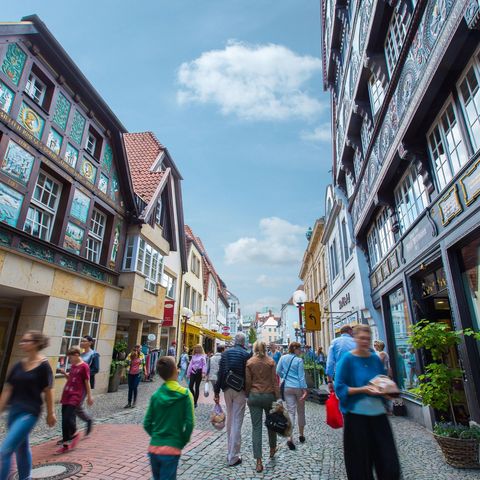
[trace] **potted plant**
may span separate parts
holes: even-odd
[[[317,388],[322,383],[320,379],[323,379],[324,374],[324,370],[323,366],[311,360],[304,360],[304,364],[305,378],[308,388]]]
[[[110,367],[110,374],[109,379],[108,392],[114,392],[118,391],[121,379],[122,378],[125,366],[125,360],[112,360]]]
[[[458,468],[480,468],[479,448],[480,436],[480,428],[474,426],[458,425],[453,403],[459,400],[459,392],[455,385],[461,382],[463,372],[449,360],[449,354],[461,341],[462,335],[473,336],[480,340],[480,334],[469,329],[462,331],[453,331],[448,324],[443,322],[430,322],[424,319],[412,327],[412,334],[410,341],[413,348],[426,350],[431,360],[425,367],[425,373],[419,376],[419,386],[410,391],[419,396],[424,404],[433,408],[441,414],[450,416],[451,424],[441,422],[435,424],[433,434],[443,453],[447,463]]]
[[[126,341],[122,339],[116,342],[113,348],[113,355],[112,355],[114,360],[125,360],[128,346]]]

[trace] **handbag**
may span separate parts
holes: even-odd
[[[343,416],[339,408],[339,401],[335,393],[331,392],[325,404],[326,410],[326,423],[332,428],[337,429],[343,427]]]
[[[229,370],[226,376],[225,381],[226,386],[238,392],[239,392],[244,389],[244,385],[245,379],[241,376],[230,370]]]
[[[288,376],[290,369],[295,358],[295,356],[293,356],[288,368],[285,376],[280,385],[281,398],[285,401],[284,390],[285,392],[285,382]]]
[[[267,413],[265,422],[265,426],[269,429],[281,435],[284,435],[288,428],[289,424],[288,420],[283,413],[276,411],[271,413]]]

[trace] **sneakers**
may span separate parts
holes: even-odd
[[[123,407],[125,408],[123,409],[131,408],[132,407],[131,403],[129,403]]]
[[[295,450],[296,448],[295,444],[291,441],[287,441],[287,445],[290,450]]]
[[[78,432],[72,439],[68,448],[68,450],[73,450],[78,444],[80,440],[80,435]]]
[[[57,455],[67,453],[69,450],[69,446],[67,444],[63,444],[62,447],[55,451],[55,455],[56,453]]]
[[[299,436],[299,439],[300,443],[305,443],[306,440],[304,436]]]
[[[135,408],[136,406],[136,401],[135,401],[131,404],[131,408]]]

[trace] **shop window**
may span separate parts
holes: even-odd
[[[391,19],[388,29],[384,46],[385,50],[385,55],[388,71],[391,78],[401,51],[402,46],[406,35],[408,22],[409,22],[409,13],[407,8],[400,8],[399,11],[395,10]]]
[[[87,335],[91,336],[96,341],[100,319],[100,309],[70,302],[68,308],[66,320],[63,334],[57,368],[61,368],[68,369],[68,360],[66,355],[69,348],[80,345],[80,340]]]
[[[394,192],[396,208],[401,231],[403,234],[415,220],[424,210],[428,204],[428,197],[421,177],[413,166],[406,174]]]
[[[145,284],[144,289],[152,293],[156,293],[157,289],[157,285],[160,281],[163,267],[163,255],[155,249],[144,240],[140,238],[138,246],[137,267],[137,271],[141,273],[145,278]]]
[[[468,156],[457,119],[453,101],[449,100],[447,104],[433,125],[427,136],[430,155],[433,162],[439,189],[441,191],[468,160]]]
[[[480,80],[480,64],[478,59],[476,56],[474,60],[468,67],[466,72],[459,82],[458,87],[459,95],[471,141],[475,151],[477,151],[480,147],[480,90],[479,86]]]
[[[49,241],[57,210],[61,191],[61,184],[43,172],[40,171],[28,211],[26,220],[24,226],[24,231],[43,240]]]
[[[383,103],[385,96],[385,91],[382,82],[374,75],[372,75],[369,80],[368,84],[368,88],[370,100],[371,105],[372,113],[375,116],[378,111]]]
[[[100,261],[101,251],[104,237],[106,222],[106,216],[98,210],[94,209],[92,213],[90,224],[90,229],[88,233],[86,248],[86,258],[91,261],[97,263]]]
[[[472,321],[472,326],[475,331],[480,331],[480,240],[476,239],[460,250],[460,266],[462,275],[463,285]]]
[[[402,286],[388,295],[388,301],[390,312],[391,330],[394,350],[390,352],[390,360],[395,365],[396,381],[401,390],[408,390],[418,386],[418,371],[415,350],[409,345],[409,338],[411,334],[411,328],[412,324],[408,310],[406,296]]]

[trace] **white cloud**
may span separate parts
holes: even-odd
[[[202,53],[197,59],[181,64],[177,77],[181,87],[177,94],[179,104],[194,103],[212,103],[218,106],[224,115],[233,114],[242,119],[255,120],[282,120],[292,117],[309,118],[318,114],[322,108],[320,101],[309,94],[305,84],[316,74],[321,71],[322,60],[308,55],[302,56],[281,45],[272,44],[260,45],[251,45],[236,41],[230,40],[223,50],[213,50]]]
[[[268,296],[267,297],[259,298],[250,303],[245,304],[242,308],[246,315],[252,314],[256,312],[264,311],[265,308],[271,308],[273,313],[279,314],[280,310],[280,307],[282,303],[282,299],[280,297]]]
[[[292,224],[285,220],[277,217],[262,218],[259,223],[259,238],[253,237],[243,237],[227,245],[225,249],[225,260],[227,264],[239,264],[243,263],[275,265],[292,265],[300,263],[305,245],[303,241],[306,228],[301,226]]]
[[[302,140],[316,142],[331,142],[332,136],[331,131],[331,127],[330,123],[325,123],[316,128],[312,131],[305,131],[301,132],[300,136]]]

